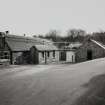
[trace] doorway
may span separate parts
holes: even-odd
[[[88,50],[87,53],[87,60],[92,60],[92,50]]]
[[[62,51],[60,57],[60,61],[66,61],[66,51]]]

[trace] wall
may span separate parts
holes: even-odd
[[[67,50],[63,51],[59,51],[60,55],[59,53],[60,58],[60,61],[67,62],[75,62],[75,51],[71,50]]]
[[[105,50],[93,42],[92,41],[88,41],[82,45],[76,52],[76,62],[82,62],[87,60],[87,51],[90,50],[92,51],[92,59],[101,58],[101,57],[105,57]]]
[[[31,60],[30,52],[29,51],[26,51],[22,52],[12,52],[12,64],[31,64],[32,61]]]
[[[45,58],[46,57],[42,57],[42,52],[39,52],[38,57],[39,55],[39,64],[44,64],[45,62]],[[45,56],[45,54],[43,55]]]
[[[42,52],[39,52],[39,64],[45,64],[45,62],[48,63],[58,62],[59,60],[59,51],[55,51],[55,57],[53,57],[53,51],[49,51],[49,58],[47,55],[47,51],[45,55],[45,50],[44,52],[44,57],[42,56]],[[45,59],[45,57],[46,57],[46,58]]]
[[[66,57],[66,61],[69,62],[75,62],[75,52],[73,51],[67,51],[66,54],[67,54]]]
[[[12,55],[12,64],[45,64],[45,51],[44,54],[44,58],[43,58],[41,50],[40,52],[38,51],[33,47],[32,47],[29,52],[13,52]],[[55,51],[55,57],[53,57],[53,51],[49,51],[49,58],[47,55],[47,51],[46,54],[46,63],[58,62],[59,60],[59,51]]]
[[[18,64],[22,63],[22,60],[20,61],[22,54],[22,52],[13,52],[12,55],[12,64]]]
[[[56,58],[55,56],[55,61],[58,62],[59,62],[59,51],[56,51],[55,54]]]
[[[38,50],[34,47],[33,46],[30,50],[30,63],[33,64],[39,64],[39,57]]]
[[[5,43],[5,38],[0,35],[0,64],[8,64],[6,65],[10,64],[11,60],[10,59],[10,50],[6,42]]]

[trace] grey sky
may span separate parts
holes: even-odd
[[[0,0],[0,14],[1,12],[0,19],[0,31],[3,31],[10,30],[12,33],[23,34],[25,33],[30,35],[33,34],[44,34],[48,32],[49,30],[54,29],[60,30],[63,33],[72,28],[80,28],[86,30],[87,32],[91,32],[96,31],[105,30],[105,0]]]

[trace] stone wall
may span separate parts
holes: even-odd
[[[67,51],[66,54],[67,54],[66,59],[67,62],[71,62],[71,63],[75,62],[75,52],[73,51]]]
[[[44,56],[43,58],[42,52],[39,52],[38,56],[39,54],[39,64],[43,64],[47,63],[58,62],[59,60],[59,51],[55,51],[55,57],[53,57],[53,51],[49,51],[49,56],[48,58],[47,52],[44,51]],[[46,53],[46,54],[45,55],[45,53]]]
[[[84,43],[76,52],[76,62],[82,62],[87,60],[87,52],[88,50],[92,51],[92,59],[101,58],[101,57],[105,57],[105,50],[93,42],[92,41],[88,41]]]

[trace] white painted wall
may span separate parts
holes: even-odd
[[[39,52],[39,64],[44,64],[45,62],[45,57],[43,59],[42,54],[42,52]],[[43,55],[45,56],[45,54]]]
[[[66,54],[66,61],[69,62],[75,62],[75,52],[73,51],[67,51]]]
[[[59,51],[55,51],[55,57],[53,57],[53,51],[50,51],[49,53],[49,57],[48,57],[46,52],[46,55],[47,63],[58,62],[59,60]],[[39,64],[45,64],[45,51],[44,54],[44,59],[42,56],[42,52],[39,52]]]

